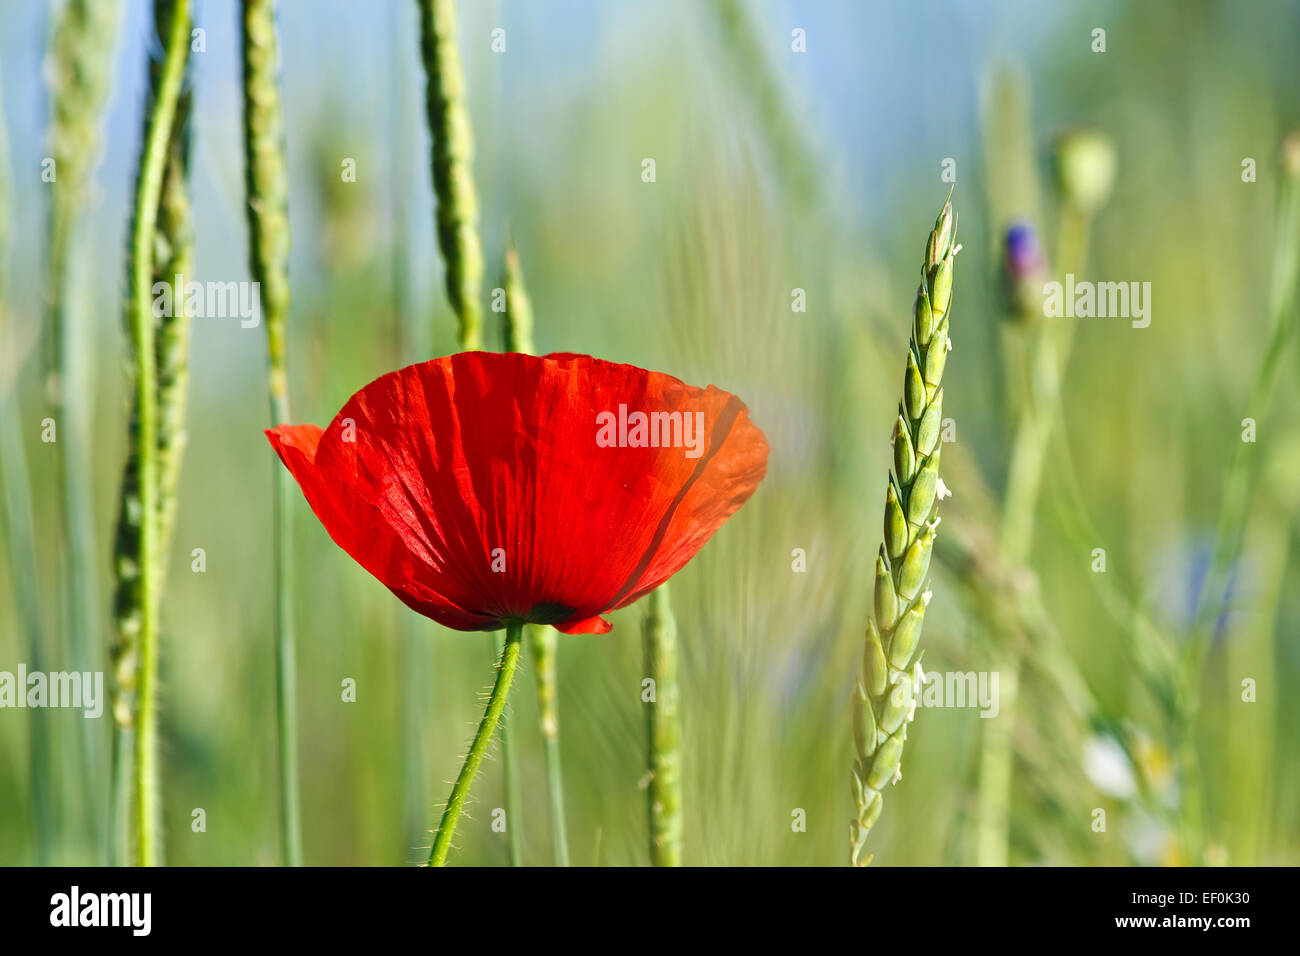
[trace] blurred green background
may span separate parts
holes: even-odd
[[[958,432],[945,454],[945,535],[995,538],[1018,409],[1014,356],[1033,331],[1008,319],[1001,279],[1002,234],[1013,218],[1031,219],[1051,260],[1063,214],[1050,172],[1053,141],[1077,126],[1101,130],[1115,146],[1114,191],[1093,220],[1082,278],[1152,283],[1152,324],[1080,319],[1062,391],[1062,433],[1047,458],[1032,555],[1010,589],[1040,595],[1059,661],[1009,627],[960,559],[937,560],[924,643],[926,671],[996,670],[1019,647],[1025,662],[1015,714],[982,721],[976,708],[922,709],[870,845],[881,864],[979,863],[980,767],[989,723],[1000,723],[1013,753],[1006,860],[1029,864],[1300,863],[1300,686],[1298,350],[1291,341],[1268,406],[1248,408],[1271,334],[1281,138],[1300,116],[1300,6],[1285,2],[547,3],[462,3],[460,21],[490,290],[510,231],[530,283],[539,351],[578,351],[668,372],[741,395],[772,446],[768,475],[755,497],[672,583],[681,650],[686,863],[838,865],[846,860],[852,752],[848,702],[860,662],[901,371],[923,242],[948,190],[943,161],[954,159],[961,242],[944,406]],[[359,386],[408,361],[455,350],[436,246],[415,4],[283,1],[279,17],[293,224],[290,389],[297,419],[324,424]],[[265,333],[228,319],[195,319],[187,452],[163,611],[162,754],[167,862],[193,865],[278,863]],[[301,779],[308,864],[391,865],[420,862],[493,674],[489,639],[419,620],[345,555],[297,499]],[[20,416],[32,489],[37,589],[49,671],[73,666],[61,619],[57,489],[40,436],[49,401],[38,368],[48,192],[40,177],[50,105],[41,69],[57,4],[19,0],[0,11],[0,47],[11,197],[1,385]],[[151,34],[148,3],[123,2],[102,151],[76,247],[74,297],[90,376],[100,655],[108,642],[112,540],[126,436],[124,253]],[[573,862],[646,864],[641,606],[614,613],[610,635],[560,637],[560,717]],[[247,280],[235,4],[205,0],[196,12],[207,42],[191,66],[197,280]],[[36,860],[28,779],[28,720],[46,720],[60,756],[53,798],[57,863],[103,861],[110,718],[93,721],[93,760],[79,760],[80,712],[0,710],[0,865]],[[1162,651],[1186,646],[1243,417],[1259,423],[1242,544],[1197,683],[1202,698],[1185,748],[1158,678]],[[523,776],[525,862],[551,863],[536,700],[527,657],[508,711]],[[493,758],[478,779],[452,862],[502,865],[508,851],[490,816],[504,802],[501,762]],[[0,538],[0,671],[25,661],[16,600],[28,562]],[[1194,787],[1205,809],[1194,854],[1181,837]],[[1084,682],[1096,708],[1082,713],[1061,688],[1062,672]],[[1129,758],[1114,746],[1114,726],[1136,747]],[[357,182],[340,181],[343,159],[356,159]],[[206,573],[191,572],[192,549],[205,549]],[[493,28],[506,29],[506,52],[490,50]],[[1091,571],[1096,547],[1107,549],[1106,574]],[[1243,159],[1257,161],[1257,182],[1242,182]],[[356,679],[356,703],[340,699],[344,679]],[[643,158],[656,160],[656,182],[642,182]]]

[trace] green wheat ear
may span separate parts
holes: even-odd
[[[152,290],[159,253],[159,225],[166,229],[174,225],[165,192],[189,47],[191,12],[189,0],[155,0],[155,21],[164,53],[152,86],[134,196],[129,252],[130,293],[126,313],[132,348],[134,388],[128,464],[123,482],[116,567],[119,581],[117,616],[119,631],[113,654],[117,684],[115,749],[133,743],[134,759],[130,817],[137,862],[146,866],[161,864],[161,788],[159,776],[157,703],[159,658],[158,619],[162,587],[163,453],[159,438],[170,440],[167,424],[159,420],[170,412],[161,406],[158,348],[170,353],[166,329],[160,330],[152,306]],[[114,793],[125,799],[127,755],[120,748],[115,754]]]
[[[180,468],[186,437],[184,427],[188,373],[189,320],[181,306],[185,292],[174,284],[175,276],[191,273],[194,243],[188,187],[190,91],[182,88],[178,95],[165,159],[153,246],[153,283],[172,285],[172,312],[154,320],[154,341],[157,407],[156,435],[158,571],[160,589],[164,580],[171,534],[177,506]],[[141,464],[139,408],[133,406],[128,423],[128,456],[124,469],[115,544],[115,581],[114,612],[117,637],[110,651],[115,669],[114,725],[110,811],[110,859],[120,863],[125,851],[123,819],[130,770],[129,753],[138,660],[134,640],[140,629],[142,569],[137,559],[142,527],[140,470]],[[155,97],[162,78],[163,62],[155,58],[149,65],[150,94]],[[160,29],[171,21],[171,5],[165,0],[157,0],[155,17]]]
[[[901,757],[914,708],[912,667],[920,667],[917,649],[930,593],[925,586],[938,523],[937,501],[945,494],[939,476],[942,376],[949,348],[949,315],[954,259],[960,247],[956,242],[956,216],[947,200],[926,243],[922,275],[913,312],[913,329],[905,366],[902,399],[893,432],[893,470],[885,492],[884,539],[876,561],[873,612],[868,620],[862,677],[858,680],[853,705],[853,725],[856,754],[851,780],[857,817],[850,824],[851,863],[859,867],[871,863],[872,854],[862,855],[868,833],[882,812],[884,787],[901,777]]]
[[[478,206],[473,174],[473,134],[465,99],[465,81],[456,39],[456,17],[454,0],[419,0],[421,53],[427,78],[426,111],[432,142],[432,177],[436,197],[438,242],[445,264],[445,283],[448,297],[459,322],[458,344],[462,352],[482,348],[482,319],[480,296],[484,269],[482,249],[478,229]]]
[[[291,237],[288,209],[288,170],[282,109],[277,74],[279,62],[275,17],[277,0],[243,0],[241,45],[246,197],[251,275],[259,286],[268,346],[268,388],[271,425],[292,421],[287,372],[287,325],[291,301],[288,271]],[[295,622],[292,599],[295,577],[292,545],[295,490],[292,476],[272,458],[273,487],[276,690],[279,761],[281,848],[285,865],[298,866],[302,863],[301,820],[298,777],[295,659]]]

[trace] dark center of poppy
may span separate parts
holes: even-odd
[[[534,624],[551,625],[569,619],[576,609],[560,602],[549,601],[534,605],[523,617],[527,621]]]

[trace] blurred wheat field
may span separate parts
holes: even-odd
[[[1004,852],[1010,864],[1300,863],[1300,712],[1297,341],[1285,341],[1267,404],[1251,408],[1272,331],[1283,138],[1299,122],[1295,4],[1157,0],[1145,4],[676,2],[664,5],[498,1],[458,9],[489,296],[511,235],[528,278],[537,352],[574,351],[663,371],[742,396],[772,449],[760,491],[672,582],[681,689],[684,862],[689,865],[843,865],[850,817],[851,701],[868,613],[901,372],[924,237],[950,184],[962,224],[944,408],[956,427],[942,466],[949,487],[923,643],[926,672],[989,672],[1019,661],[1014,720],[968,707],[919,708],[897,782],[869,842],[878,864],[975,865],[989,805],[979,783],[991,725],[1004,732],[1011,757]],[[289,371],[296,420],[323,423],[361,386],[401,364],[458,350],[435,237],[415,3],[280,2],[279,23],[292,233]],[[222,318],[194,319],[186,450],[162,610],[161,753],[166,862],[178,865],[272,865],[280,862],[265,331]],[[492,678],[486,641],[416,617],[342,552],[295,497],[298,733],[305,863],[397,866],[422,862]],[[5,455],[5,494],[27,473],[35,556],[7,514],[0,539],[0,672],[32,668],[22,598],[35,598],[47,671],[71,668],[58,466],[42,430],[53,406],[41,370],[50,184],[42,181],[51,104],[41,69],[61,4],[24,0],[0,12],[8,247],[0,329],[0,413],[17,416],[26,468]],[[1081,127],[1101,131],[1115,147],[1114,188],[1090,220],[1081,280],[1151,283],[1149,328],[1120,319],[1041,319],[1075,325],[1033,522],[1033,548],[997,594],[961,557],[995,551],[1024,387],[1014,371],[1032,333],[1006,313],[1001,242],[1012,219],[1034,222],[1054,279],[1066,214],[1053,175],[1053,143]],[[91,195],[73,244],[70,289],[85,395],[99,634],[110,634],[111,556],[128,416],[122,270],[152,31],[147,3],[123,2]],[[574,864],[646,865],[643,602],[613,614],[611,634],[559,636],[559,700],[569,847]],[[40,862],[29,731],[36,713],[52,735],[50,862],[104,861],[109,723],[69,710],[0,709],[0,865]],[[195,11],[205,50],[191,53],[191,183],[197,280],[247,281],[236,3],[210,0]],[[532,662],[526,653],[506,718],[517,751],[525,864],[553,862]],[[502,760],[494,747],[457,831],[454,863],[505,865],[508,842],[489,823],[505,799]],[[1223,593],[1204,594],[1230,465],[1253,418],[1251,483]],[[1204,637],[1190,718],[1166,692],[1173,660]],[[504,347],[489,310],[485,347]],[[109,670],[106,638],[94,648],[96,670]],[[78,756],[86,723],[95,761]]]

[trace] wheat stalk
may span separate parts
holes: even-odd
[[[288,186],[282,113],[277,79],[278,59],[275,26],[276,0],[242,0],[243,129],[251,275],[260,286],[263,319],[267,333],[270,417],[273,423],[291,421],[286,363],[286,338],[290,299],[288,264],[291,240],[288,213]],[[297,771],[296,690],[294,663],[295,631],[292,601],[294,574],[292,557],[293,477],[273,462],[274,559],[276,618],[276,687],[282,853],[286,866],[302,865],[301,832]]]
[[[506,309],[503,313],[503,336],[505,351],[534,354],[533,334],[533,313],[518,253],[512,237],[507,235],[502,284],[505,294]]]
[[[134,419],[121,507],[127,518],[118,528],[135,526],[126,536],[119,534],[117,564],[119,578],[118,637],[113,650],[116,680],[115,720],[125,733],[114,737],[119,746],[126,734],[134,734],[134,787],[131,817],[138,863],[151,866],[161,862],[161,846],[157,738],[158,616],[162,584],[158,364],[152,297],[158,222],[190,38],[190,0],[155,5],[156,25],[164,39],[164,56],[149,109],[135,193],[129,256],[130,292],[126,317],[133,349],[134,373]],[[117,753],[118,767],[125,766],[125,754]]]
[[[676,626],[666,583],[648,595],[643,640],[646,674],[654,680],[655,699],[647,710],[647,731],[649,746],[648,793],[648,812],[651,861],[656,866],[680,866],[682,849],[681,729],[680,721]]]
[[[1193,863],[1202,863],[1205,819],[1204,788],[1194,736],[1200,705],[1200,687],[1234,562],[1238,559],[1250,509],[1256,494],[1257,469],[1255,443],[1240,441],[1234,447],[1225,478],[1209,567],[1197,597],[1192,626],[1180,654],[1175,677],[1176,692],[1173,704],[1174,745],[1181,765],[1183,795],[1181,810],[1184,848]],[[1300,130],[1292,130],[1281,140],[1276,201],[1276,218],[1268,309],[1272,328],[1252,384],[1247,406],[1249,416],[1259,421],[1270,411],[1281,359],[1300,322],[1296,307],[1300,275]]]
[[[868,865],[873,855],[861,856],[867,836],[882,811],[884,787],[901,776],[901,759],[908,725],[914,713],[912,667],[918,645],[930,592],[924,589],[938,524],[935,505],[943,493],[939,477],[940,442],[943,394],[941,384],[949,344],[949,315],[954,259],[960,247],[956,242],[956,218],[949,201],[945,203],[927,242],[905,370],[903,396],[892,436],[894,465],[885,494],[884,540],[877,556],[872,616],[868,620],[863,670],[855,691],[853,728],[857,756],[851,777],[857,817],[850,824],[850,859],[853,865]]]
[[[89,453],[91,429],[89,398],[93,391],[93,367],[87,365],[90,330],[83,311],[73,305],[73,250],[100,146],[99,126],[111,84],[112,57],[119,16],[118,0],[66,0],[52,35],[46,69],[51,99],[50,150],[56,176],[50,186],[48,249],[46,385],[60,437],[50,448],[56,478],[62,485],[59,519],[64,540],[62,577],[64,638],[75,670],[96,670],[102,633],[98,578],[95,572],[98,549],[91,482],[93,471]],[[93,834],[102,768],[98,738],[89,722],[80,727],[76,756]]]
[[[483,272],[483,258],[478,229],[478,208],[472,168],[473,148],[472,129],[465,101],[465,84],[456,38],[456,17],[454,0],[419,0],[422,56],[427,77],[426,110],[432,141],[432,178],[436,197],[438,243],[444,260],[446,292],[459,322],[458,344],[461,351],[477,349],[483,344],[480,296]]]
[[[1025,392],[1010,457],[999,548],[1012,566],[1024,565],[1032,554],[1035,521],[1045,463],[1059,413],[1061,385],[1071,352],[1076,322],[1034,325]],[[1059,137],[1054,154],[1055,179],[1061,198],[1055,261],[1061,274],[1083,272],[1091,220],[1107,199],[1114,179],[1114,150],[1109,140],[1100,133],[1081,129]],[[984,726],[979,775],[979,805],[976,832],[976,859],[980,866],[1005,866],[1008,861],[1011,791],[1013,772],[1012,734],[1016,723],[1022,660],[1014,648],[1000,665],[1000,717]]]
[[[10,326],[5,293],[7,288],[11,201],[6,128],[3,111],[3,90],[0,86],[0,476],[13,589],[13,598],[23,639],[22,649],[32,671],[43,671],[45,637],[38,595],[36,545],[30,475],[27,462],[18,389],[18,373],[24,355]],[[51,715],[42,710],[33,710],[27,718],[29,757],[28,790],[37,865],[48,864],[56,827],[51,777],[54,755],[49,732]]]
[[[172,311],[154,319],[154,339],[158,416],[156,433],[158,570],[159,589],[163,584],[176,508],[180,467],[185,441],[184,423],[190,325],[182,307],[184,291],[174,285],[174,276],[190,274],[193,258],[193,237],[188,189],[189,112],[192,95],[184,89],[178,95],[163,174],[153,251],[151,288],[161,282],[172,286]],[[139,633],[142,608],[139,591],[142,581],[139,554],[142,514],[140,497],[139,406],[134,404],[128,426],[128,455],[124,470],[115,546],[116,579],[114,605],[117,639],[111,651],[115,670],[115,688],[110,807],[109,858],[120,863],[125,847],[124,809],[129,795],[135,676],[139,656],[131,637]],[[164,64],[153,58],[149,73],[151,99],[156,99]],[[162,27],[171,21],[171,3],[160,0],[155,6],[155,23]]]
[[[191,275],[194,255],[194,239],[191,204],[188,189],[189,163],[189,120],[192,98],[188,88],[179,97],[160,201],[154,270],[154,280],[172,285],[173,310],[159,318],[156,342],[159,405],[158,438],[159,472],[159,530],[160,552],[165,567],[175,520],[181,464],[186,442],[185,421],[188,380],[188,356],[191,326],[188,315],[175,304],[183,298],[183,289],[175,285],[175,277]]]
[[[113,49],[118,17],[117,0],[66,0],[52,36],[47,66],[52,104],[50,143],[55,175],[52,185],[49,248],[49,291],[47,377],[57,407],[61,408],[63,395],[69,384],[65,378],[70,358],[66,347],[65,306],[69,280],[68,263],[75,228],[85,204],[87,190],[100,145],[99,124],[109,88]]]

